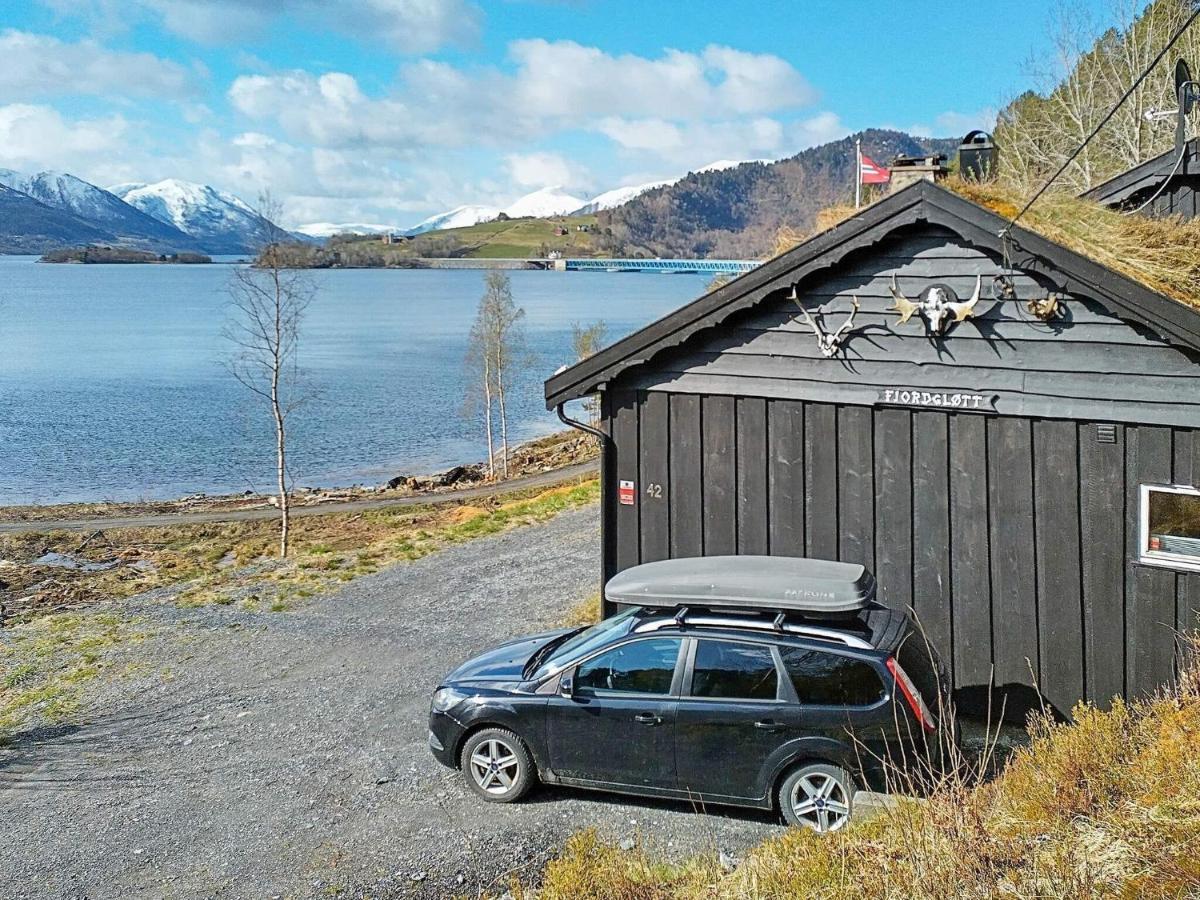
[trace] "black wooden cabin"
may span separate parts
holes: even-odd
[[[1185,144],[1181,153],[1173,149],[1141,164],[1099,185],[1082,195],[1084,198],[1125,211],[1137,211],[1143,215],[1159,218],[1174,216],[1190,219],[1200,217],[1200,139],[1193,139]]]
[[[548,407],[600,392],[604,432],[602,536],[604,578],[633,565],[666,558],[737,553],[807,556],[863,563],[877,574],[882,602],[912,609],[951,666],[960,699],[994,686],[1028,692],[1032,684],[1062,714],[1083,698],[1105,703],[1116,694],[1142,694],[1173,677],[1178,633],[1195,625],[1200,598],[1200,337],[1200,313],[1019,227],[1002,241],[1003,219],[939,186],[921,181],[547,380]],[[932,338],[920,313],[901,325],[890,290],[892,275],[906,298],[938,283],[967,299],[982,275],[983,296],[970,317]],[[837,330],[859,298],[861,310],[833,356],[825,356],[792,293],[828,334]],[[1058,294],[1057,314],[1043,316]]]

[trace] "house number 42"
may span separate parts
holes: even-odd
[[[661,499],[663,492],[662,485],[657,483],[648,483],[645,490],[646,495],[650,498],[657,499]]]

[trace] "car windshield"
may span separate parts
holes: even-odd
[[[621,636],[629,631],[632,617],[640,611],[640,607],[630,607],[617,615],[604,620],[576,634],[559,646],[538,668],[533,678],[537,680],[562,667],[573,659],[586,655],[590,651],[603,645],[613,638]]]

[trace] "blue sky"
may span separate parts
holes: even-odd
[[[5,0],[0,11],[0,165],[23,170],[64,169],[102,185],[173,177],[206,182],[251,199],[266,188],[283,200],[288,225],[314,221],[406,224],[465,202],[502,206],[532,190],[557,185],[582,198],[626,184],[673,178],[718,159],[781,158],[865,127],[890,127],[947,137],[990,124],[996,108],[1031,84],[1028,62],[1054,65],[1046,0],[1016,0],[932,9],[927,5],[868,2],[657,2],[650,0],[149,0]],[[1081,0],[1099,29],[1113,0]]]

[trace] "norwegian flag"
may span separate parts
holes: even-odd
[[[865,155],[862,155],[860,165],[860,176],[862,184],[887,184],[890,180],[890,170],[876,163]]]

